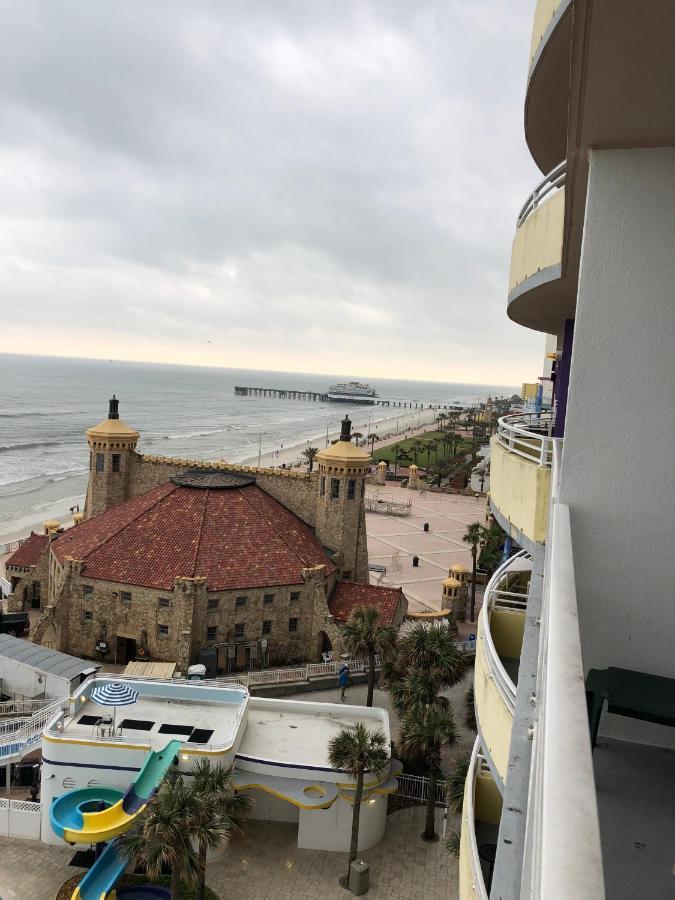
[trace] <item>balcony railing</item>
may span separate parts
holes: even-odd
[[[477,738],[474,744],[466,779],[463,808],[462,837],[462,849],[460,861],[460,897],[464,900],[465,896],[477,897],[481,900],[489,900],[484,880],[476,835],[476,816],[475,807],[476,775],[486,764],[484,759],[480,752],[480,740]],[[461,884],[465,879],[467,884]]]
[[[557,478],[554,469],[552,506],[545,570],[537,683],[536,711],[528,798],[521,898],[601,900],[605,895],[595,786],[584,689],[569,508],[555,501]]]
[[[499,419],[496,437],[498,442],[510,452],[532,461],[541,466],[550,467],[552,463],[553,453],[553,416],[549,413],[544,414],[518,415],[505,416]]]
[[[537,208],[544,199],[565,185],[566,173],[566,159],[560,163],[538,183],[525,202],[518,215],[517,222],[517,228],[520,228],[526,220]]]
[[[489,677],[495,685],[504,703],[512,716],[515,703],[516,687],[503,664],[494,643],[490,625],[490,616],[493,611],[501,609],[514,610],[513,601],[514,593],[500,590],[499,586],[503,583],[508,572],[513,570],[515,562],[528,558],[526,551],[522,551],[509,559],[496,570],[486,587],[485,600],[481,609],[481,632],[479,638],[484,644],[485,653],[490,667]],[[517,599],[517,610],[525,610],[527,602],[527,595],[518,594]]]

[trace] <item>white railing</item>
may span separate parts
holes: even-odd
[[[397,776],[398,785],[394,795],[423,804],[427,802],[429,782],[429,778],[425,776],[418,776],[402,773]],[[436,792],[435,805],[441,807],[446,807],[446,784],[444,780],[439,780],[436,784]]]
[[[0,702],[0,718],[4,718],[10,716],[30,716],[39,711],[54,703],[54,699],[43,699],[39,700],[23,699],[17,699]]]
[[[499,419],[496,435],[496,440],[510,452],[533,461],[541,466],[550,467],[552,463],[553,445],[552,431],[553,427],[553,416],[549,413],[544,414],[520,415],[505,416]]]
[[[536,717],[534,729],[521,893],[521,900],[562,900],[573,896],[577,900],[602,900],[605,894],[595,786],[584,689],[569,507],[555,502],[551,510],[541,618],[541,631],[537,680]]]
[[[3,543],[0,543],[0,555],[3,555],[7,553],[12,552],[20,548],[20,547],[28,538],[23,538],[21,539],[15,540]]]
[[[466,809],[462,811],[467,818],[470,843],[471,867],[473,878],[473,891],[478,900],[489,900],[484,881],[476,836],[475,797],[475,790],[477,770],[482,768],[485,761],[479,750],[479,738],[475,739],[467,775],[468,790],[466,794]]]
[[[52,702],[29,717],[10,719],[0,723],[0,760],[7,762],[9,758],[18,755],[20,756],[41,739],[42,733],[48,723],[68,706],[68,697]]]
[[[513,565],[514,560],[527,558],[528,554],[523,550],[503,563],[495,572],[486,587],[484,602],[481,609],[481,638],[484,642],[486,657],[491,668],[491,676],[509,711],[513,714],[515,706],[516,687],[511,679],[502,663],[493,641],[490,628],[490,612],[493,606],[495,592],[506,574]]]
[[[219,677],[215,679],[199,680],[180,678],[160,678],[142,677],[143,681],[165,682],[174,684],[183,683],[197,686],[201,685],[225,688],[237,685],[248,687],[259,685],[291,683],[306,681],[316,677],[322,677],[337,676],[342,665],[346,662],[350,670],[350,674],[367,672],[368,664],[366,660],[340,660],[325,663],[307,664],[295,667],[272,669],[252,670]],[[124,679],[139,680],[139,676],[131,676],[119,675],[114,679]],[[380,667],[380,658],[376,654],[375,661],[376,668]],[[462,642],[468,644],[473,642]]]
[[[544,198],[553,192],[564,186],[566,175],[566,160],[560,163],[539,182],[529,196],[518,214],[517,224],[518,229],[537,208]]]

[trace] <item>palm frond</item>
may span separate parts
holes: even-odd
[[[347,772],[350,776],[356,778],[360,772],[371,772],[378,778],[384,773],[389,762],[389,746],[384,733],[381,728],[371,733],[363,723],[359,723],[353,726],[343,728],[329,740],[328,751],[329,759],[333,767]]]

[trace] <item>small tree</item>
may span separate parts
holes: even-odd
[[[374,451],[374,443],[379,440],[379,436],[374,432],[372,432],[367,435],[367,439],[371,445],[371,456]]]
[[[307,447],[302,451],[302,455],[307,459],[308,463],[308,469],[310,473],[313,471],[313,467],[316,456],[318,452],[318,448],[314,447]]]
[[[426,808],[426,822],[423,836],[426,841],[436,840],[435,825],[436,785],[441,769],[441,752],[444,746],[450,746],[457,743],[458,738],[451,710],[447,703],[434,703],[409,709],[402,723],[399,745],[406,755],[424,755],[428,770],[428,790]]]
[[[132,827],[117,839],[117,845],[121,854],[137,865],[143,865],[150,878],[157,878],[166,869],[171,870],[171,900],[181,900],[181,880],[189,883],[195,880],[198,870],[198,856],[193,846],[193,823],[200,813],[196,796],[188,790],[181,778],[169,778],[164,781],[144,812],[137,819]],[[219,823],[215,828],[216,832],[221,831]],[[222,837],[226,836],[223,828]]]
[[[470,621],[475,621],[476,574],[477,564],[477,556],[478,546],[483,536],[483,527],[479,522],[474,522],[468,526],[466,533],[463,537],[463,541],[471,545],[472,563],[471,605],[470,608]]]
[[[366,657],[368,661],[368,673],[367,706],[371,708],[373,701],[375,674],[375,657],[378,653],[383,659],[388,658],[394,651],[396,644],[396,629],[391,626],[386,626],[379,624],[379,611],[373,607],[361,607],[355,609],[349,621],[344,625],[342,632],[346,648],[355,657]]]
[[[198,845],[198,862],[196,900],[204,900],[207,856],[208,849],[215,847],[241,828],[241,821],[251,809],[250,799],[243,794],[235,792],[232,783],[232,767],[225,768],[219,765],[212,765],[208,758],[198,760],[192,771],[192,777],[189,789],[191,796],[196,799],[199,813],[190,826]]]
[[[363,793],[364,773],[368,772],[378,779],[382,777],[389,762],[388,744],[384,732],[380,729],[371,733],[362,722],[351,727],[343,728],[329,741],[328,752],[330,763],[335,768],[346,772],[356,780],[356,785],[353,806],[352,826],[347,873],[344,883],[348,883],[351,864],[358,854],[358,847],[360,812]]]
[[[363,437],[363,433],[357,431],[353,431],[355,432],[352,432],[352,437],[353,437],[356,444],[358,445],[359,440]]]

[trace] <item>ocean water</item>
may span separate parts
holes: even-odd
[[[120,401],[120,417],[141,432],[138,450],[152,454],[238,461],[257,457],[259,439],[264,453],[310,440],[318,443],[327,430],[335,431],[347,410],[359,431],[366,432],[368,421],[396,415],[393,409],[234,396],[234,384],[324,391],[335,382],[359,377],[358,373],[329,376],[323,375],[22,356],[0,354],[0,541],[24,534],[33,526],[52,516],[60,517],[74,504],[82,506],[87,480],[88,448],[84,431],[107,417],[108,400],[114,392]],[[516,389],[510,386],[449,384],[379,379],[370,381],[381,399],[442,405],[454,400],[477,402],[489,395],[511,395]]]

